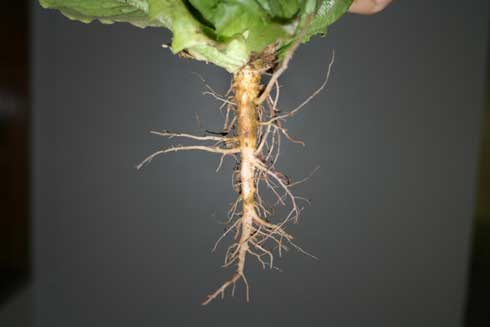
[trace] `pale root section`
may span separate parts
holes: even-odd
[[[256,215],[255,208],[255,183],[254,179],[255,169],[255,156],[257,136],[257,117],[256,106],[254,102],[258,94],[259,89],[260,77],[259,73],[251,69],[245,68],[237,74],[235,79],[236,83],[236,101],[238,105],[238,136],[240,144],[241,154],[240,177],[242,202],[243,204],[241,228],[240,247],[238,259],[238,266],[237,273],[244,278],[244,268],[246,256],[249,249],[249,241],[252,235],[253,230],[252,226],[253,220]]]
[[[237,269],[231,279],[227,281],[204,301],[202,305],[206,305],[220,294],[223,295],[226,288],[241,278],[247,286],[247,301],[249,300],[248,285],[244,272],[246,257],[250,249],[249,243],[252,237],[254,231],[253,226],[253,221],[256,216],[255,205],[255,172],[256,162],[255,157],[257,138],[258,116],[255,101],[259,92],[261,74],[256,69],[246,66],[234,75],[234,83],[233,87],[235,95],[235,101],[237,109],[237,136],[239,141],[240,155],[240,194],[242,202],[241,230],[237,248]]]

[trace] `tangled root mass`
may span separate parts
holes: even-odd
[[[261,86],[261,79],[265,71],[262,57],[234,74],[231,89],[224,95],[220,95],[207,84],[205,93],[222,102],[220,109],[224,117],[223,131],[219,133],[208,133],[202,136],[166,131],[152,131],[153,134],[170,138],[181,138],[201,142],[199,145],[175,146],[154,152],[140,163],[137,168],[141,168],[157,156],[165,153],[196,150],[214,153],[220,156],[217,171],[221,168],[223,161],[226,157],[231,157],[237,162],[232,177],[233,186],[238,195],[228,212],[228,216],[225,222],[226,228],[211,250],[215,251],[222,240],[230,236],[234,241],[225,251],[224,267],[236,266],[235,271],[232,276],[213,292],[208,295],[202,304],[206,305],[219,296],[223,297],[229,287],[234,295],[236,283],[240,280],[244,282],[246,290],[246,300],[249,301],[249,285],[245,275],[245,261],[248,256],[256,258],[263,268],[278,269],[274,264],[275,255],[280,256],[291,248],[314,258],[295,243],[293,236],[285,230],[288,223],[297,222],[303,209],[299,202],[306,199],[295,195],[292,190],[297,185],[309,178],[293,182],[276,168],[281,149],[281,139],[285,138],[291,142],[304,145],[304,143],[290,136],[284,125],[287,119],[295,115],[314,97],[324,89],[327,84],[334,58],[333,53],[324,83],[309,97],[297,107],[282,114],[278,109],[280,90],[277,74],[273,74],[266,86]],[[288,213],[282,217],[272,217],[276,206],[289,207]],[[273,201],[267,201],[262,194],[266,190],[272,195]],[[281,72],[285,69],[275,69]]]

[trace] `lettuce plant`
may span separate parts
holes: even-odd
[[[172,138],[180,138],[200,142],[194,145],[180,145],[157,151],[143,160],[138,169],[159,155],[171,152],[198,150],[220,155],[219,168],[225,157],[233,157],[237,163],[233,173],[233,183],[238,195],[229,212],[226,230],[216,243],[214,249],[223,238],[230,235],[234,237],[234,242],[226,251],[224,267],[235,266],[234,274],[203,301],[204,306],[220,295],[223,296],[230,286],[234,292],[236,282],[242,280],[246,287],[246,298],[249,299],[249,288],[245,273],[245,264],[247,257],[255,257],[264,268],[274,268],[274,253],[281,254],[291,248],[309,254],[293,242],[293,237],[285,229],[288,222],[297,222],[302,209],[298,203],[302,198],[292,194],[292,187],[303,181],[294,182],[276,169],[281,136],[295,143],[302,143],[289,135],[284,125],[286,120],[297,113],[311,98],[289,112],[281,113],[277,108],[279,93],[278,78],[287,68],[289,62],[297,47],[317,34],[325,35],[328,27],[343,15],[351,4],[352,0],[38,0],[43,7],[58,10],[68,18],[86,23],[97,20],[105,24],[125,22],[141,28],[148,26],[166,28],[173,33],[170,49],[175,54],[212,63],[227,70],[232,76],[232,85],[227,95],[219,95],[208,86],[210,93],[224,103],[221,107],[226,113],[222,132],[195,135],[165,131],[151,133]],[[275,205],[291,207],[286,217],[273,217],[273,209]],[[267,202],[260,192],[263,186],[269,190],[274,200]],[[316,95],[325,85],[326,82],[312,96]],[[264,86],[260,83],[268,78]]]

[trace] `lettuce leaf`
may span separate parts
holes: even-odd
[[[325,35],[327,27],[346,12],[353,0],[39,0],[42,7],[58,10],[71,19],[87,23],[97,20],[103,23],[126,22],[141,28],[150,27],[161,27],[171,30],[173,34],[171,49],[175,53],[185,51],[197,59],[213,63],[233,73],[247,63],[253,53],[261,52],[267,45],[276,44],[283,51],[293,42],[305,25],[306,16],[313,15],[313,19],[308,26],[304,41],[305,43],[315,34]]]

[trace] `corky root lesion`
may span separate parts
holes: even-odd
[[[212,250],[216,250],[220,242],[229,235],[233,235],[235,242],[227,248],[223,267],[237,265],[233,275],[201,303],[206,305],[219,296],[224,297],[225,292],[230,286],[234,295],[236,283],[240,280],[244,282],[246,289],[246,300],[249,301],[249,285],[245,275],[245,263],[248,255],[256,258],[263,268],[278,269],[274,264],[274,252],[280,256],[291,248],[315,258],[293,242],[293,236],[286,232],[285,227],[289,222],[297,222],[302,209],[298,202],[305,199],[293,194],[292,188],[310,177],[294,182],[277,170],[276,166],[280,151],[282,137],[299,144],[304,143],[291,137],[284,125],[286,119],[296,114],[307,103],[323,89],[327,83],[334,57],[330,63],[326,79],[319,89],[295,109],[282,114],[278,109],[278,100],[281,93],[277,78],[271,78],[266,87],[261,86],[262,75],[271,67],[271,54],[266,52],[234,74],[232,85],[228,93],[223,96],[206,84],[207,93],[223,103],[220,108],[225,120],[222,132],[203,136],[196,136],[190,134],[152,131],[151,133],[170,138],[180,138],[211,143],[207,145],[179,145],[155,152],[143,160],[137,167],[139,169],[158,155],[170,152],[197,150],[219,154],[220,158],[217,170],[221,167],[225,157],[232,156],[237,164],[233,174],[233,186],[239,195],[229,210],[225,231],[216,242]],[[283,218],[274,223],[270,220],[276,205],[289,206],[290,210]],[[273,195],[273,203],[269,204],[262,195],[264,185]]]

